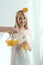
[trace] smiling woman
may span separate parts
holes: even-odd
[[[28,55],[29,51],[33,50],[32,49],[32,43],[31,45],[32,41],[32,38],[30,30],[30,28],[28,28],[27,21],[28,23],[27,18],[22,10],[19,10],[16,14],[16,23],[14,27],[13,28],[11,27],[0,27],[0,32],[7,32],[11,34],[12,34],[11,39],[12,40],[7,40],[5,41],[9,44],[7,45],[13,46],[12,49],[13,47],[12,51],[11,60],[11,65],[21,65],[22,62],[22,65],[26,65],[30,64],[29,57],[29,53]],[[14,41],[14,39],[17,39],[19,41]],[[28,39],[28,35],[30,38],[31,39]],[[22,57],[21,55],[22,52]],[[15,49],[15,53],[14,51]],[[21,22],[22,22],[22,23],[21,24]],[[16,31],[15,32],[15,30],[16,30]],[[27,34],[26,35],[26,33],[27,33]],[[29,35],[29,33],[30,33],[30,34]],[[27,53],[27,51],[28,51],[28,52]],[[12,56],[13,56],[13,57],[12,58]]]
[[[29,0],[28,1],[24,0],[18,0],[20,1],[16,0],[14,2],[14,0],[11,2],[10,0],[8,1],[6,2],[8,3],[3,4],[5,9],[3,12],[5,12],[4,15],[5,19],[3,25],[6,24],[7,24],[8,21],[8,25],[10,22],[10,26],[9,27],[5,26],[7,27],[2,26],[2,28],[0,25],[0,32],[6,32],[10,34],[11,40],[8,39],[6,42],[8,43],[10,47],[12,46],[11,51],[11,57],[10,60],[11,58],[10,65],[30,65],[29,51],[32,51],[32,32],[30,31],[30,27],[28,25],[28,21],[29,17],[30,17],[32,16],[28,16],[26,15],[30,13],[28,12],[29,10],[29,6],[30,8],[29,4]],[[15,25],[12,27],[10,27],[12,23],[12,22],[11,18],[12,20],[14,16],[14,18],[15,22],[14,20]],[[19,43],[18,41],[16,45],[12,45],[9,44],[13,44],[15,39],[19,40]],[[5,63],[4,65],[6,65]],[[32,0],[30,0],[30,1],[31,1]],[[3,2],[3,1],[2,0],[2,2]],[[4,0],[4,2],[5,2],[5,1]],[[6,5],[6,6],[5,7],[5,5]],[[15,15],[16,15],[16,16],[15,17]],[[7,20],[7,18],[8,18],[8,19]],[[5,22],[5,20],[6,20],[6,21]]]

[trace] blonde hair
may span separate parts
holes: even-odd
[[[14,26],[15,28],[17,23],[18,27],[19,27],[18,20],[17,21],[18,14],[22,13],[21,14],[26,18],[26,24],[24,26],[25,29],[28,29],[27,20],[27,19],[22,10],[19,10],[16,14],[16,22],[15,26]]]

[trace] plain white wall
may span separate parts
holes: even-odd
[[[33,17],[34,23],[33,21],[34,25],[34,35],[35,33],[34,37],[33,48],[34,55],[34,59],[35,65],[41,65],[40,62],[40,9],[39,5],[40,7],[39,0],[33,0]]]
[[[41,65],[43,65],[43,0],[40,0],[40,57]]]

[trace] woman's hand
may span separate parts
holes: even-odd
[[[17,29],[16,28],[12,28],[7,32],[10,34],[17,33]]]
[[[32,51],[32,44],[30,43],[29,42],[28,47],[29,51]]]
[[[25,41],[22,43],[25,44],[27,47],[30,52],[32,49],[32,44],[30,43],[28,43]]]

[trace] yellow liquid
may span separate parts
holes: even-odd
[[[28,50],[28,46],[26,44],[22,44],[22,47],[25,51]]]
[[[6,40],[7,45],[10,46],[16,46],[14,45],[18,44],[19,40],[15,40],[17,39],[13,40]]]

